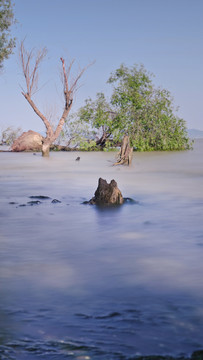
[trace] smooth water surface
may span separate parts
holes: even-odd
[[[39,359],[94,359],[103,360],[131,359],[139,355],[189,355],[196,350],[203,349],[203,140],[197,140],[193,151],[175,152],[135,153],[131,167],[113,165],[115,153],[52,153],[49,159],[30,153],[0,153],[0,295],[0,359],[30,360]],[[94,195],[100,176],[107,180],[115,179],[124,197],[133,198],[137,202],[113,208],[99,208],[81,203]],[[46,199],[29,198],[38,195],[50,197]],[[74,161],[79,154],[81,160]],[[61,202],[51,202],[55,199]]]

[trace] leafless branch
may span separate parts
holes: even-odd
[[[71,91],[75,92],[78,88],[78,83],[80,79],[86,70],[96,62],[93,62],[89,64],[81,70],[79,72],[75,79],[71,85]]]
[[[37,91],[38,87],[38,73],[39,67],[42,61],[45,57],[47,53],[47,49],[45,48],[44,48],[40,50],[35,55],[35,50],[33,49],[30,51],[26,51],[24,45],[24,41],[22,41],[20,45],[20,57],[23,74],[25,78],[26,86],[26,91],[24,91],[24,93],[26,92],[28,96],[32,97],[33,93]],[[32,62],[33,59],[33,64]]]
[[[24,45],[24,41],[22,41],[20,47],[20,59],[24,77],[26,85],[26,91],[22,91],[23,95],[35,112],[41,119],[43,121],[47,131],[46,138],[44,142],[44,149],[46,146],[46,150],[41,150],[45,153],[50,145],[52,143],[57,139],[61,132],[65,121],[69,113],[72,106],[73,98],[74,93],[77,89],[78,82],[85,71],[92,63],[87,66],[81,70],[73,81],[69,80],[72,71],[72,67],[74,63],[74,59],[70,62],[68,67],[66,68],[65,64],[65,60],[62,58],[60,59],[62,64],[62,75],[63,87],[65,102],[62,115],[54,132],[50,119],[43,115],[38,108],[32,98],[32,96],[38,89],[38,73],[39,67],[41,63],[45,57],[47,53],[47,49],[43,48],[36,53],[34,49],[30,51],[26,51]]]
[[[72,84],[69,84],[69,79],[73,64],[74,64],[74,60],[72,60],[66,70],[65,61],[62,57],[60,58],[62,65],[62,77],[64,89],[65,104],[64,109],[62,116],[54,133],[55,140],[58,137],[61,131],[65,121],[67,117],[72,106],[73,98],[73,96],[77,88],[77,86],[78,82],[83,74],[87,68],[93,64],[93,63],[90,64],[83,68],[76,77]]]

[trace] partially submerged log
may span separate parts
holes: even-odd
[[[98,185],[97,189],[94,196],[91,200],[87,202],[88,204],[99,205],[118,205],[123,204],[124,200],[120,190],[118,189],[116,181],[114,179],[108,184],[106,180],[99,178]]]
[[[121,144],[121,148],[118,154],[118,158],[116,163],[113,165],[120,165],[125,164],[130,165],[132,161],[133,151],[133,147],[130,147],[130,145],[129,136],[125,135],[123,139]]]

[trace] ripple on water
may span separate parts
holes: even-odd
[[[48,360],[55,359],[73,359],[84,360],[93,359],[97,360],[102,359],[124,359],[123,355],[119,352],[106,354],[102,349],[94,345],[90,344],[89,345],[79,341],[57,340],[40,341],[28,339],[23,339],[21,340],[7,343],[5,346],[0,346],[0,360],[13,360],[50,359]]]
[[[0,360],[34,360],[38,359],[57,360],[69,359],[76,360],[112,360],[203,360],[203,350],[196,351],[190,356],[186,356],[185,354],[181,354],[177,357],[165,355],[166,356],[154,355],[142,356],[142,354],[138,352],[131,356],[127,356],[120,352],[105,352],[101,347],[90,344],[86,344],[82,341],[60,340],[52,340],[42,341],[27,339],[28,338],[17,341],[8,343],[4,346],[0,346]]]

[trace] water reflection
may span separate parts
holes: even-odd
[[[116,168],[109,165],[112,154],[104,153],[94,154],[82,153],[80,163],[75,162],[76,153],[56,153],[46,162],[40,157],[35,157],[30,154],[1,154],[0,159],[2,172],[1,185],[5,190],[1,198],[0,280],[1,294],[0,332],[1,342],[9,353],[0,352],[0,357],[22,360],[51,356],[62,359],[68,356],[74,359],[87,356],[94,359],[128,359],[136,354],[189,354],[202,346],[203,317],[202,306],[203,297],[202,278],[203,270],[201,241],[203,232],[202,217],[203,191],[202,143],[198,143],[194,152],[141,154],[136,154],[131,168],[124,167]],[[124,196],[137,200],[134,204],[105,208],[81,204],[84,199],[91,199],[100,175],[108,181],[115,178]],[[30,196],[49,196],[31,207],[29,203]],[[61,203],[52,203],[52,199],[58,199]]]
[[[6,311],[4,311],[0,309],[0,345],[2,345],[6,343],[10,338],[9,326],[10,327],[11,327],[11,323],[10,320],[5,312]],[[2,293],[0,299],[2,305]]]

